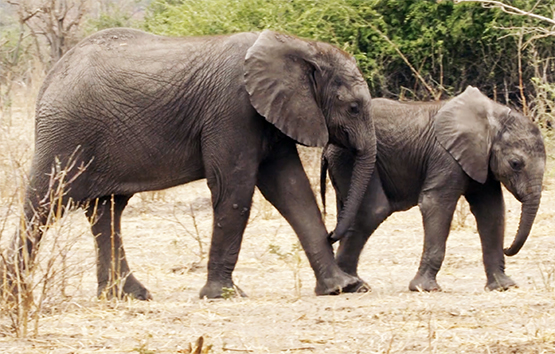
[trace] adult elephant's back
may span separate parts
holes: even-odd
[[[86,38],[65,55],[50,72],[40,93],[37,108],[37,133],[35,163],[50,165],[52,156],[65,160],[78,156],[78,163],[87,166],[87,186],[83,186],[77,199],[85,200],[112,193],[132,194],[140,191],[166,188],[204,177],[200,135],[209,130],[225,129],[225,125],[248,122],[231,122],[225,117],[242,117],[246,120],[256,118],[243,83],[243,63],[247,51],[257,38],[255,33],[210,37],[176,38],[162,37],[130,29],[109,29]],[[47,166],[36,166],[40,171]]]

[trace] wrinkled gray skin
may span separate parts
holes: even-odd
[[[405,103],[384,99],[372,99],[372,113],[375,126],[378,150],[376,167],[355,222],[347,236],[341,240],[336,259],[342,270],[356,277],[359,256],[368,238],[383,221],[395,211],[404,211],[418,204],[422,214],[424,230],[424,247],[419,269],[409,286],[412,291],[428,291],[441,290],[435,278],[444,259],[446,243],[457,202],[461,195],[465,197],[476,220],[482,246],[483,258],[487,280],[486,289],[503,290],[516,285],[505,273],[504,254],[511,256],[518,252],[528,237],[539,206],[546,157],[544,145],[539,129],[524,116],[487,98],[475,88],[469,86],[464,93],[448,101],[424,103]],[[332,144],[324,150],[322,179],[325,193],[325,168],[327,163],[340,210],[347,194],[352,169],[353,157],[347,150]],[[518,232],[513,243],[508,249],[503,250],[505,215],[501,183],[523,204]]]
[[[47,220],[49,180],[53,165],[63,166],[73,163],[66,180],[76,179],[66,187],[62,205],[72,204],[84,208],[92,226],[97,248],[98,292],[113,295],[119,291],[141,299],[151,299],[150,293],[132,274],[127,263],[120,234],[121,215],[129,199],[137,192],[162,189],[205,178],[211,191],[214,214],[207,283],[200,292],[201,297],[216,298],[222,296],[222,288],[233,288],[232,273],[238,258],[243,233],[249,216],[255,185],[287,220],[299,237],[317,279],[316,294],[329,294],[358,290],[363,283],[358,277],[346,274],[335,263],[332,249],[327,240],[327,232],[296,149],[296,142],[311,146],[323,146],[329,141],[354,151],[359,166],[349,195],[356,196],[346,202],[351,211],[351,219],[344,218],[343,225],[351,224],[372,172],[375,160],[375,139],[370,114],[370,93],[353,57],[329,44],[305,40],[269,31],[194,38],[167,38],[129,29],[109,29],[88,37],[67,53],[50,72],[39,94],[36,115],[36,142],[25,206],[27,229],[14,241],[15,257],[25,268],[24,259],[34,259],[43,228],[51,223]],[[122,290],[113,286],[112,263],[115,267],[116,279],[125,279]],[[80,166],[87,167],[78,175]]]

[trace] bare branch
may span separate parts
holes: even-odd
[[[483,6],[489,7],[498,8],[507,13],[515,15],[525,16],[541,20],[549,23],[555,27],[555,19],[553,19],[527,11],[522,10],[518,8],[504,3],[500,1],[486,0],[455,0],[455,3],[470,2],[475,2],[483,4]]]
[[[67,1],[65,0],[61,0],[59,3],[59,9],[55,9],[54,13],[54,17],[59,21],[63,22],[68,12],[71,7],[68,7],[67,5]]]
[[[20,22],[24,23],[28,21],[36,15],[41,12],[41,9],[39,8],[34,11],[28,14],[24,17],[20,19]]]
[[[34,30],[32,27],[28,26],[29,29],[34,42],[38,58],[39,58],[40,63],[44,66],[45,62],[43,56],[41,52],[41,48],[38,39],[38,35]]]
[[[76,16],[66,27],[66,31],[69,32],[73,26],[78,26],[86,12],[86,9],[85,4],[86,0],[81,0],[79,4],[78,11],[78,12]]]
[[[49,66],[54,63],[68,50],[68,44],[71,44],[76,31],[85,16],[88,9],[87,4],[89,0],[5,0],[11,5],[16,6],[19,20],[22,23],[31,31],[37,45],[37,50],[40,50],[40,46],[43,42],[38,40],[37,36],[46,41],[50,51],[50,59]]]

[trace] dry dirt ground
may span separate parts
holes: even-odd
[[[212,221],[209,193],[204,180],[162,192],[135,196],[124,214],[123,233],[128,259],[135,274],[152,292],[154,300],[149,302],[131,300],[109,301],[96,298],[96,288],[93,240],[83,213],[76,210],[47,233],[40,255],[43,265],[55,259],[53,282],[43,299],[38,322],[29,322],[29,332],[25,338],[16,338],[13,332],[13,318],[6,313],[0,314],[0,353],[188,353],[188,346],[202,335],[205,353],[555,353],[555,238],[552,230],[555,224],[555,188],[550,159],[541,208],[529,240],[518,256],[507,258],[507,272],[521,287],[504,292],[484,291],[485,279],[478,236],[472,217],[464,210],[456,216],[448,243],[448,252],[438,280],[444,291],[435,293],[408,292],[408,283],[416,272],[421,252],[423,236],[420,213],[417,208],[391,216],[372,236],[361,258],[360,276],[372,286],[372,293],[320,297],[313,295],[314,277],[291,229],[282,217],[257,194],[234,275],[235,281],[250,297],[211,301],[198,299],[198,293],[206,278],[206,258]],[[507,226],[506,244],[516,233],[520,204],[506,192]],[[3,131],[4,144],[30,143],[29,122],[21,129],[14,120],[14,126]],[[18,213],[9,211],[4,203],[0,211],[7,224],[3,227],[1,244],[5,246],[15,227]],[[305,153],[311,173],[317,175],[317,152]],[[325,220],[329,229],[333,228],[336,213],[332,210]],[[36,298],[40,298],[42,286],[38,272]],[[334,205],[330,191],[327,205]],[[14,165],[4,161],[3,167]]]

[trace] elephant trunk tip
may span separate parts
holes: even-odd
[[[505,255],[510,257],[516,255],[519,251],[520,250],[515,250],[512,248],[505,248],[504,251],[503,251]]]
[[[510,257],[515,255],[518,254],[518,253],[523,245],[524,244],[516,245],[514,244],[509,247],[510,248],[505,248],[503,251],[505,255]]]
[[[339,241],[345,236],[346,232],[347,231],[341,231],[336,228],[335,230],[329,233],[328,238],[329,243],[332,245],[338,241]]]

